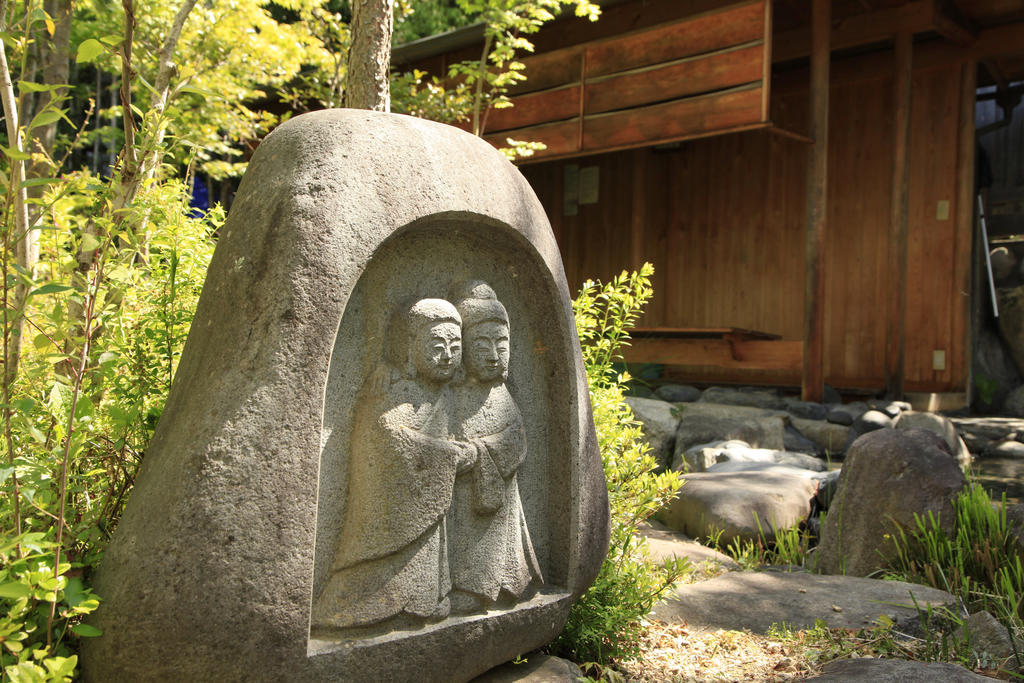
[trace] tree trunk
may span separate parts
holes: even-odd
[[[14,233],[5,237],[3,248],[8,249],[13,240],[17,265],[30,274],[38,258],[38,243],[29,228],[26,191],[23,182],[25,178],[25,161],[10,158],[10,171],[11,205],[14,215],[13,225],[2,226]],[[17,374],[21,351],[24,326],[22,311],[28,294],[28,288],[20,279],[15,286],[13,305],[8,304],[13,311],[14,317],[10,330],[3,330],[5,336],[9,337],[4,360],[4,385],[9,388]],[[18,108],[6,55],[6,46],[0,43],[0,97],[3,107],[9,146],[20,153],[25,150],[18,119]],[[0,4],[0,31],[6,30],[7,1]],[[7,279],[8,273],[4,271],[3,276]],[[8,320],[6,310],[4,320]]]
[[[343,104],[346,108],[367,109],[386,112],[390,111],[389,72],[390,53],[393,24],[393,12],[391,0],[352,0],[351,43],[348,55],[348,69]]]

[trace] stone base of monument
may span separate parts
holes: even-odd
[[[396,680],[441,681],[459,680],[479,672],[482,662],[491,662],[490,667],[503,663],[506,651],[528,652],[550,642],[560,632],[564,619],[564,612],[572,602],[572,596],[564,591],[543,591],[531,599],[506,610],[491,610],[478,614],[452,616],[440,622],[413,629],[394,630],[368,637],[355,637],[314,632],[309,642],[308,657],[311,671],[327,677],[331,671],[385,671]],[[444,662],[436,662],[436,650],[450,647],[452,643],[458,643],[460,649],[473,653],[472,659],[453,657]],[[395,647],[400,647],[403,653],[400,661],[394,661]],[[426,655],[421,659],[417,653]]]

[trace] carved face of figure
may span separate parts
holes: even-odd
[[[411,347],[411,359],[418,376],[429,381],[438,382],[446,382],[452,379],[461,362],[462,354],[461,326],[452,322],[441,322],[428,326],[422,326],[414,334]]]
[[[494,382],[502,380],[506,377],[509,359],[509,328],[506,324],[496,321],[486,321],[472,326],[466,330],[466,349],[464,364],[469,375],[480,382]]]

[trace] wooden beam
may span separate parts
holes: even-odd
[[[849,17],[836,24],[832,30],[831,49],[838,50],[890,40],[896,35],[906,32],[911,34],[934,31],[960,46],[978,45],[983,40],[984,32],[980,33],[961,18],[947,3],[940,0],[916,0],[900,6],[877,10]],[[808,28],[798,28],[775,34],[774,39],[774,62],[783,62],[809,56],[811,39]]]
[[[787,340],[749,340],[745,341],[714,339],[634,338],[623,352],[625,362],[653,362],[674,365],[744,369],[753,370],[778,370],[799,371],[802,354],[802,342]]]
[[[734,127],[760,123],[761,103],[760,87],[741,87],[735,89],[631,109],[587,116],[584,120],[583,135],[583,149],[601,150],[621,146],[654,144],[705,132],[721,132]]]
[[[891,398],[901,399],[904,393],[906,345],[906,323],[908,231],[910,114],[912,103],[913,36],[908,32],[902,32],[896,38],[894,60],[894,122],[890,216],[889,270],[891,279],[887,331],[886,376],[887,393]]]
[[[824,237],[827,212],[827,184],[830,46],[831,0],[813,0],[812,13],[812,41],[810,103],[811,137],[814,141],[809,154],[806,212],[806,236],[802,394],[804,400],[821,402],[824,397],[823,341],[824,333],[824,296],[823,257]]]
[[[932,26],[937,33],[957,44],[964,46],[972,44],[978,37],[978,30],[968,22],[948,0],[934,0],[932,10]]]
[[[870,43],[886,41],[899,32],[915,33],[933,29],[934,0],[917,0],[901,6],[878,10],[849,17],[836,25],[831,32],[830,44],[833,51]],[[809,56],[811,52],[811,35],[807,28],[798,28],[776,34],[774,38],[774,62],[782,62]]]
[[[632,190],[630,260],[633,271],[639,271],[645,259],[644,249],[647,219],[646,210],[648,205],[647,196],[647,181],[646,174],[647,158],[650,153],[649,149],[637,149],[632,152],[632,165],[633,169]]]

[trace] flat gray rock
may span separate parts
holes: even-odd
[[[655,395],[663,400],[675,403],[680,402],[693,402],[698,400],[701,396],[702,392],[695,387],[687,385],[668,384],[658,387],[655,391]]]
[[[955,606],[956,598],[944,591],[908,583],[844,576],[820,575],[797,571],[793,572],[733,572],[696,584],[680,586],[668,600],[657,605],[652,612],[653,616],[663,621],[674,623],[686,622],[691,626],[737,630],[746,628],[757,633],[766,633],[773,624],[784,624],[793,629],[812,628],[820,618],[831,628],[859,628],[870,625],[881,615],[889,615],[897,624],[918,617],[913,598],[922,606]]]
[[[815,443],[826,458],[843,454],[847,445],[851,431],[849,426],[841,425],[825,421],[803,419],[794,417],[790,421],[793,427],[806,438]]]
[[[805,679],[827,683],[960,683],[970,683],[978,681],[990,681],[994,679],[976,674],[956,664],[934,662],[928,663],[915,661],[891,659],[860,658],[836,660],[825,665],[821,674]]]
[[[726,545],[737,539],[749,540],[774,539],[775,528],[790,528],[806,519],[810,513],[810,503],[817,489],[817,482],[789,473],[750,471],[716,473],[708,472],[688,475],[676,498],[658,513],[658,519],[670,528],[696,538],[707,538],[721,532],[720,542]]]
[[[592,421],[589,394],[560,254],[542,206],[519,171],[483,140],[440,123],[370,111],[326,110],[295,117],[264,138],[248,167],[218,242],[172,389],[125,512],[94,579],[102,604],[90,622],[104,632],[81,646],[81,660],[86,681],[388,680],[463,681],[545,644],[558,635],[572,602],[595,578],[607,549],[609,517],[606,486]]]
[[[683,454],[695,446],[729,440],[740,440],[753,447],[784,450],[785,419],[789,418],[785,412],[740,406],[730,406],[697,402],[679,405],[680,418],[677,429],[672,469],[683,469]]]
[[[739,566],[732,558],[725,554],[697,542],[684,534],[672,530],[657,522],[641,525],[641,535],[646,539],[648,546],[648,556],[653,560],[660,562],[672,558],[685,558],[690,560],[693,565],[699,567],[708,563],[719,565],[728,570],[738,570]]]
[[[475,683],[575,683],[584,677],[583,671],[574,663],[562,658],[537,653],[533,653],[525,661],[517,663],[509,662],[494,668],[473,679]]]
[[[735,388],[731,387],[710,387],[703,392],[699,400],[704,403],[743,406],[767,409],[780,410],[785,408],[785,402],[776,390],[748,387]]]

